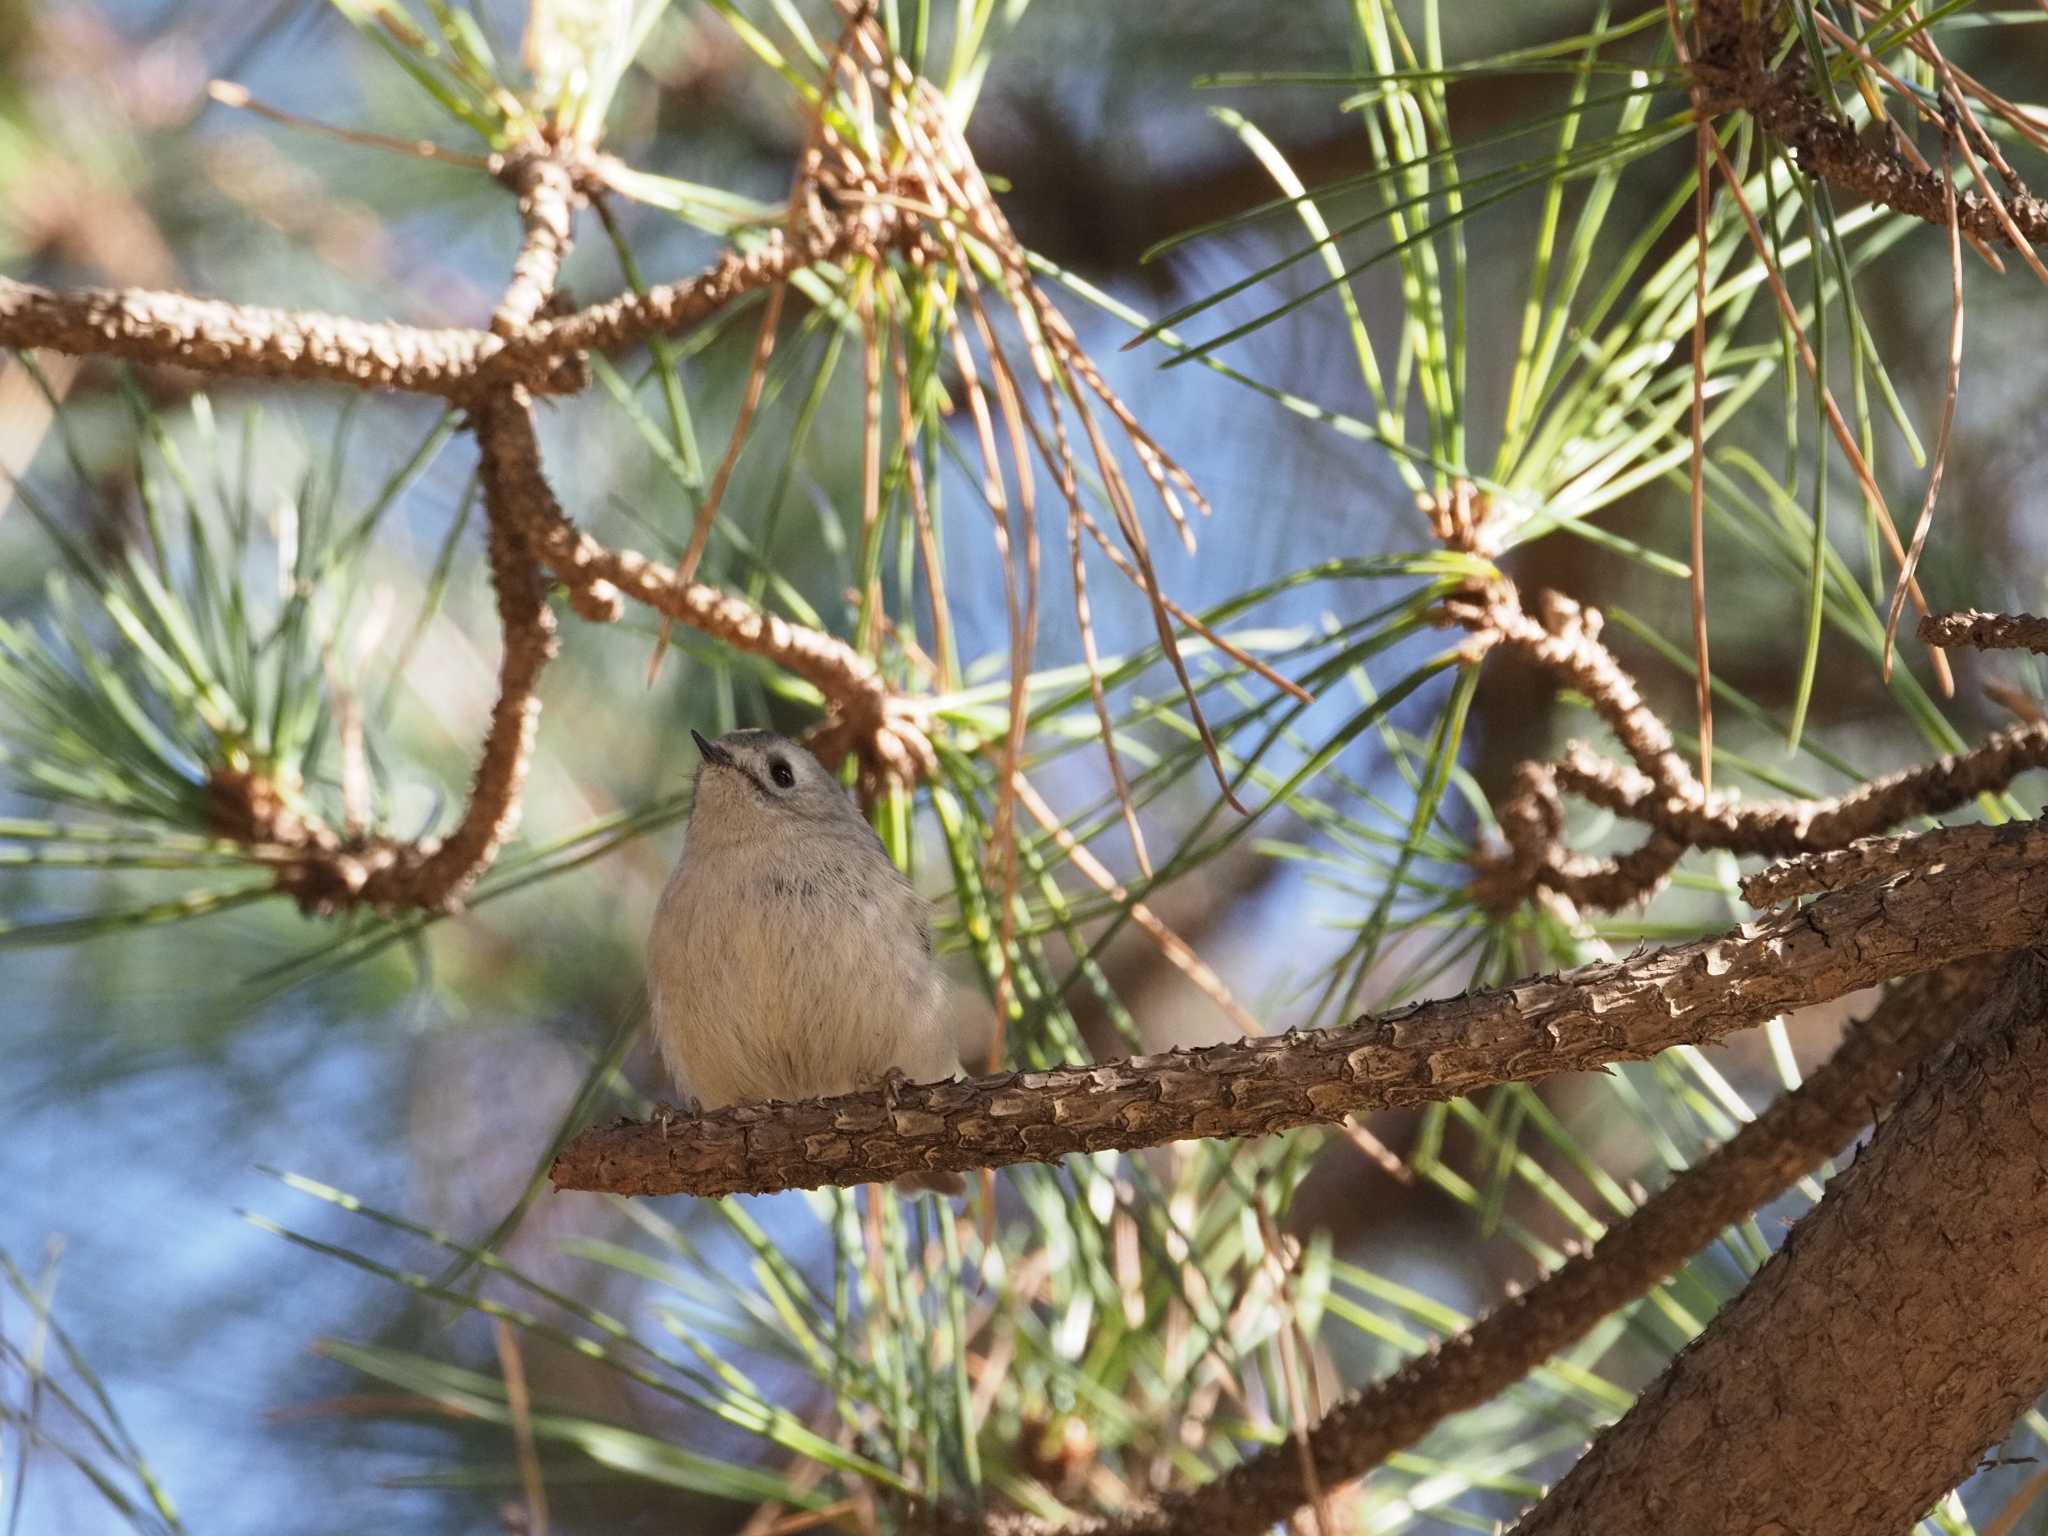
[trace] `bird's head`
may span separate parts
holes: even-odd
[[[692,731],[701,756],[688,834],[692,844],[756,842],[777,836],[810,835],[829,829],[867,828],[849,795],[808,749],[771,731],[742,728],[712,740]]]

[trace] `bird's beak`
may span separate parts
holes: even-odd
[[[733,767],[731,755],[727,750],[712,741],[708,740],[693,728],[691,734],[700,752],[701,756],[706,763],[723,767]]]

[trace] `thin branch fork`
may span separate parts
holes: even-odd
[[[501,632],[500,685],[468,802],[456,828],[423,856],[385,900],[432,909],[449,907],[483,873],[518,826],[523,791],[537,737],[541,707],[536,691],[540,672],[558,651],[555,617],[547,605],[530,543],[507,510],[519,491],[491,472],[491,456],[485,452],[482,481],[488,524],[487,549]],[[492,325],[498,335],[516,336],[524,332],[555,294],[561,266],[572,243],[574,211],[582,199],[567,166],[540,152],[516,158],[504,175],[518,195],[524,238]],[[502,429],[513,386],[483,398],[472,413],[480,442]]]
[[[506,650],[499,695],[470,804],[457,831],[439,842],[333,831],[268,811],[264,785],[221,785],[222,827],[281,866],[279,881],[310,912],[354,905],[451,907],[512,831],[538,716],[534,679],[554,648],[552,616],[516,566],[537,561],[566,585],[573,609],[592,622],[617,620],[628,597],[737,649],[773,660],[816,685],[829,708],[811,743],[828,764],[854,753],[865,799],[935,772],[927,709],[892,692],[868,658],[833,637],[799,628],[632,551],[611,551],[570,524],[544,477],[533,424],[534,398],[588,387],[588,351],[689,328],[751,292],[776,291],[803,270],[855,261],[878,263],[897,250],[915,267],[951,254],[974,287],[954,215],[1004,262],[1005,291],[1034,336],[1032,362],[1051,389],[1046,348],[1110,410],[1184,537],[1183,495],[1202,506],[1193,484],[1121,406],[1040,292],[957,133],[945,141],[945,105],[892,54],[869,13],[856,9],[848,26],[867,63],[902,88],[886,115],[920,173],[905,180],[843,144],[829,168],[809,152],[783,228],[764,231],[750,250],[731,249],[700,276],[550,318],[546,312],[573,236],[573,212],[593,193],[618,183],[615,163],[586,149],[533,143],[483,166],[517,196],[525,237],[489,330],[432,330],[133,290],[61,293],[0,277],[0,343],[188,367],[211,376],[277,377],[433,394],[467,406],[482,449],[492,565]],[[1091,439],[1194,718],[1220,774],[1221,764],[1179,657],[1121,478],[1076,392]],[[872,110],[866,76],[843,44],[831,67]]]
[[[2001,829],[1973,857],[1822,896],[1802,910],[1775,913],[1716,937],[1363,1019],[1349,1026],[1045,1072],[1010,1073],[786,1104],[736,1106],[708,1115],[621,1123],[583,1131],[558,1157],[551,1175],[557,1189],[711,1196],[891,1180],[908,1172],[976,1169],[1197,1138],[1263,1135],[1371,1109],[1446,1100],[1495,1086],[1649,1057],[1677,1045],[1709,1043],[1778,1013],[1840,997],[1865,986],[2040,942],[2048,916],[2048,832],[2029,822]]]
[[[916,727],[890,708],[891,700],[874,669],[843,643],[777,620],[711,588],[677,580],[654,562],[612,552],[572,528],[547,482],[538,448],[531,398],[516,384],[486,391],[472,406],[487,517],[490,564],[503,638],[500,687],[470,798],[458,826],[440,842],[399,848],[352,897],[380,906],[449,907],[477,879],[515,828],[539,724],[538,675],[557,649],[555,621],[541,589],[537,559],[570,584],[573,606],[588,619],[616,618],[621,589],[743,649],[769,655],[817,683],[861,744],[874,773],[907,777],[930,765],[931,751]],[[554,290],[573,237],[573,214],[583,198],[569,167],[540,152],[513,159],[503,177],[518,195],[526,235],[492,326],[514,343],[530,334]],[[921,759],[904,739],[923,747]]]
[[[1612,911],[1651,895],[1687,849],[1713,848],[1777,857],[1836,849],[1912,817],[1951,811],[1987,789],[2001,788],[2022,770],[2048,765],[2048,729],[2032,723],[1995,734],[1974,750],[1889,775],[1831,800],[1750,802],[1709,794],[1679,756],[1668,728],[1600,639],[1601,615],[1553,592],[1538,592],[1527,612],[1512,582],[1500,577],[1446,602],[1442,618],[1470,629],[1477,655],[1499,646],[1522,654],[1586,696],[1633,761],[1633,768],[1572,742],[1559,761],[1520,763],[1497,817],[1507,849],[1475,859],[1474,899],[1493,910],[1509,910],[1542,887],[1580,903]],[[1651,828],[1651,836],[1635,850],[1603,860],[1572,854],[1563,845],[1565,792]]]
[[[208,787],[217,828],[275,855],[276,885],[308,912],[324,913],[355,905],[446,910],[454,907],[516,829],[539,722],[538,678],[558,649],[555,619],[546,602],[529,540],[511,511],[528,489],[500,473],[487,447],[482,459],[488,557],[501,634],[499,686],[468,801],[455,827],[447,835],[408,842],[354,828],[345,839],[317,821],[289,810],[276,788],[254,774],[217,772]],[[536,152],[510,161],[503,176],[519,195],[525,236],[493,324],[502,335],[519,336],[549,301],[573,237],[573,213],[582,198],[567,167]],[[513,386],[479,399],[471,416],[481,442],[502,431]]]
[[[571,605],[585,619],[608,623],[622,616],[627,597],[740,651],[768,659],[817,687],[827,700],[829,714],[817,745],[825,758],[851,749],[861,755],[864,771],[906,782],[928,772],[934,761],[916,703],[893,694],[870,661],[837,637],[793,624],[706,583],[679,580],[674,569],[634,551],[611,549],[574,525],[548,485],[542,468],[532,400],[515,387],[491,407],[487,429],[479,432],[488,483],[501,488],[492,515],[502,516],[567,591]]]
[[[546,604],[530,552],[513,528],[493,519],[486,534],[503,644],[498,688],[468,801],[455,827],[445,835],[406,842],[378,834],[341,834],[290,809],[272,785],[257,775],[218,771],[208,783],[216,829],[262,854],[276,869],[276,886],[308,913],[326,914],[352,906],[452,910],[517,829],[523,788],[538,730],[540,705],[535,691],[540,673],[558,649],[555,619]]]
[[[432,330],[133,290],[58,292],[0,277],[0,343],[182,366],[215,376],[272,377],[414,391],[468,403],[482,453],[490,564],[504,648],[499,687],[472,791],[460,822],[446,837],[404,841],[378,833],[338,832],[292,810],[268,784],[223,770],[212,787],[217,827],[277,867],[277,885],[310,913],[352,907],[449,909],[484,870],[514,829],[538,725],[537,678],[558,644],[534,562],[564,581],[579,615],[604,622],[620,617],[625,594],[742,650],[773,659],[819,687],[831,709],[818,745],[823,756],[858,751],[866,784],[913,781],[935,766],[920,711],[888,690],[871,663],[840,641],[782,621],[712,587],[675,581],[666,567],[630,552],[611,552],[570,526],[544,477],[532,420],[533,395],[579,391],[589,383],[586,350],[686,329],[740,298],[815,265],[881,254],[922,237],[916,216],[881,204],[835,218],[820,214],[791,236],[775,230],[752,252],[729,251],[701,275],[552,319],[546,316],[586,190],[582,167],[544,147],[493,159],[492,170],[518,198],[524,238],[489,331]]]
[[[2022,772],[2048,766],[2048,726],[2031,721],[1993,732],[1975,747],[1870,780],[1853,790],[1829,799],[1744,802],[1715,796],[1695,805],[1669,802],[1647,778],[1575,744],[1556,767],[1557,782],[1618,815],[1645,822],[1690,848],[1710,848],[1775,857],[1830,852],[1909,819],[1952,812],[1982,794],[2003,789]]]
[[[2002,789],[2021,772],[2048,766],[2048,722],[2034,720],[1993,734],[1972,750],[1888,774],[1831,799],[1750,802],[1709,792],[1678,753],[1670,730],[1601,639],[1602,614],[1551,590],[1538,591],[1525,603],[1513,580],[1497,572],[1448,597],[1435,617],[1468,630],[1467,654],[1475,661],[1497,648],[1517,652],[1584,696],[1634,764],[1616,762],[1575,741],[1557,762],[1522,762],[1497,813],[1505,850],[1483,852],[1474,859],[1473,899],[1490,910],[1507,912],[1543,888],[1582,905],[1613,911],[1651,896],[1688,849],[1713,849],[1778,858],[1836,851],[1912,818],[1951,812],[1984,792]],[[1564,795],[1568,792],[1651,830],[1640,847],[1606,859],[1573,854],[1564,844]],[[1438,538],[1450,549],[1491,559],[1494,552],[1486,497],[1462,483],[1448,497],[1425,506]],[[1928,638],[1986,636],[2021,645],[2048,627],[2025,618],[1964,613],[1927,620]]]
[[[1968,646],[1983,649],[2021,649],[2048,655],[2048,619],[2030,614],[2007,614],[1968,610],[1929,615],[1920,622],[1920,637],[1929,644],[1942,647]]]

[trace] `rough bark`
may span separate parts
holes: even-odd
[[[1753,907],[1765,909],[1826,891],[1855,887],[1915,869],[1925,870],[1952,860],[1974,861],[1979,850],[1993,846],[2002,834],[2001,829],[1979,824],[1967,824],[1925,832],[1863,838],[1841,849],[1799,856],[1773,865],[1743,879],[1739,886],[1744,899]]]
[[[1997,962],[1981,961],[1910,980],[1890,992],[1868,1018],[1853,1028],[1827,1064],[1579,1254],[1457,1336],[1332,1407],[1305,1437],[1317,1485],[1326,1490],[1365,1475],[1450,1416],[1487,1403],[1621,1308],[1639,1299],[1727,1228],[1775,1198],[1841,1148],[1896,1099],[1901,1073],[1935,1049],[1987,993]],[[1312,1499],[1300,1440],[1266,1447],[1206,1485],[1169,1497],[1152,1509],[1102,1523],[1066,1528],[1070,1536],[1254,1536],[1287,1519]],[[1006,1536],[1047,1536],[1050,1526],[997,1527]]]
[[[1860,1157],[1745,1290],[1519,1526],[1520,1536],[1641,1529],[1838,1536],[1904,1530],[1959,1480],[2048,1383],[2048,1159],[2048,959],[2029,951],[2008,961],[1996,987],[1946,1052],[1930,1063]]]
[[[405,391],[467,401],[487,387],[522,386],[533,394],[577,393],[590,377],[578,353],[687,329],[749,293],[822,262],[847,260],[912,238],[917,222],[898,210],[878,207],[853,218],[824,222],[792,242],[770,237],[753,252],[728,251],[696,277],[590,306],[571,315],[520,325],[512,338],[462,327],[433,329],[308,311],[285,310],[139,289],[58,291],[0,276],[0,346],[46,348],[78,356],[115,356],[145,363],[182,366],[216,377],[278,378]],[[523,280],[520,293],[531,296],[533,283]],[[534,266],[523,277],[545,275]]]
[[[1697,7],[1699,36],[1693,72],[1714,112],[1742,108],[1780,140],[1803,171],[1832,185],[1841,194],[1865,199],[1936,225],[1949,223],[1951,187],[1945,177],[1911,162],[1888,145],[1865,143],[1851,122],[1828,108],[1815,93],[1811,81],[1818,64],[1800,47],[1778,64],[1777,34],[1744,0],[1703,0]],[[2048,201],[2010,184],[1996,202],[1981,189],[1954,189],[1954,216],[1962,234],[1990,245],[2026,246],[2048,239]]]
[[[0,345],[45,348],[77,356],[115,356],[142,363],[181,366],[215,377],[275,378],[402,390],[454,398],[466,397],[489,361],[504,354],[504,341],[484,331],[459,328],[432,329],[139,289],[58,291],[0,276]],[[504,364],[503,373],[539,393],[580,389],[583,372],[566,351],[561,357],[532,357],[520,369]]]
[[[1942,647],[1967,646],[1988,649],[2026,649],[2039,654],[2048,653],[2048,619],[2029,614],[2004,614],[1969,610],[1931,615],[1920,622],[1919,633],[1928,643]]]
[[[1773,1015],[1884,981],[2039,942],[2048,913],[2048,834],[2024,823],[2000,831],[1977,862],[1958,862],[1824,895],[1802,910],[1776,913],[1715,938],[1363,1019],[1346,1027],[1045,1072],[1012,1073],[788,1104],[755,1105],[586,1130],[566,1148],[551,1170],[556,1187],[633,1194],[722,1194],[890,1180],[907,1173],[973,1169],[1197,1138],[1267,1134],[1364,1110],[1456,1098],[1505,1081],[1531,1081],[1714,1040]]]

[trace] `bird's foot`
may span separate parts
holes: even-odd
[[[887,1104],[892,1110],[897,1107],[899,1101],[898,1097],[902,1089],[912,1085],[912,1080],[901,1068],[892,1066],[880,1078],[880,1087]]]
[[[666,1140],[672,1125],[681,1119],[700,1117],[703,1113],[702,1103],[695,1095],[684,1095],[681,1107],[663,1102],[655,1105],[652,1118]]]

